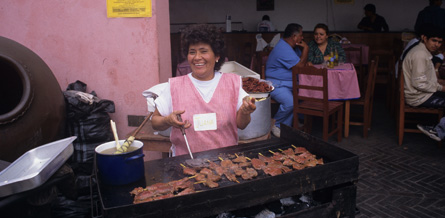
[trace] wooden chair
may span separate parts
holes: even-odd
[[[363,59],[362,48],[360,47],[346,47],[344,49],[346,56],[346,62],[348,62],[354,64],[358,77],[359,82],[359,86],[362,87],[364,83],[364,74]],[[353,63],[351,56],[355,53],[359,53],[359,62]]]
[[[364,90],[361,94],[361,98],[359,99],[349,101],[351,105],[358,105],[364,108],[361,115],[363,121],[361,122],[354,121],[349,123],[351,125],[358,125],[363,126],[363,137],[366,138],[368,137],[368,130],[371,128],[372,114],[373,101],[375,84],[377,68],[379,59],[377,55],[371,62],[369,69],[365,86]]]
[[[391,107],[393,106],[391,101],[393,100],[391,97],[393,94],[394,87],[392,87],[391,82],[391,78],[394,77],[395,73],[395,60],[396,60],[393,49],[388,49],[390,50],[376,50],[372,51],[372,56],[379,56],[380,59],[377,68],[376,84],[382,85],[385,87],[386,91],[386,104],[387,108],[391,111]]]
[[[323,140],[327,141],[330,135],[337,133],[337,141],[340,142],[342,138],[343,103],[338,101],[328,101],[328,92],[327,69],[320,69],[310,66],[304,67],[292,67],[293,85],[293,90],[294,108],[293,112],[294,116],[294,120],[293,124],[294,128],[298,128],[298,114],[304,114],[304,131],[310,133],[312,126],[312,116],[323,117]],[[300,75],[309,76],[317,76],[322,77],[322,86],[300,85],[297,79]],[[322,99],[302,96],[298,93],[303,89],[311,91],[322,92]],[[331,130],[329,133],[329,119],[332,115]],[[336,115],[337,120],[334,119]],[[336,121],[336,128],[334,124]]]
[[[403,64],[400,64],[398,76],[397,80],[398,88],[398,97],[399,101],[397,115],[397,122],[396,126],[398,140],[398,144],[402,146],[404,134],[405,132],[418,133],[422,132],[416,128],[409,128],[405,127],[405,123],[410,122],[409,120],[406,120],[406,113],[427,114],[436,114],[438,119],[437,118],[437,123],[439,123],[441,118],[444,116],[444,112],[443,108],[436,108],[416,107],[410,106],[405,103],[404,88],[404,74],[401,65]],[[439,142],[439,146],[441,146],[441,142]]]
[[[263,51],[259,52],[256,52],[255,56],[255,61],[257,66],[253,68],[256,68],[251,70],[256,70],[256,72],[260,72],[260,75],[261,79],[265,79],[265,68],[268,57],[270,53],[270,51]]]

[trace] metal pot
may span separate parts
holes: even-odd
[[[144,155],[142,149],[144,144],[140,141],[136,140],[131,144],[131,147],[136,147],[137,149],[133,151],[125,153],[119,154],[106,154],[100,153],[106,150],[117,146],[115,141],[108,142],[100,145],[96,147],[95,151],[96,155],[96,161],[98,174],[102,182],[111,185],[122,185],[131,183],[136,181],[140,179],[144,176],[144,161],[143,159]],[[125,140],[119,140],[120,144],[123,144]]]
[[[270,97],[255,101],[256,106],[256,110],[251,114],[251,121],[246,128],[242,130],[238,128],[238,135],[240,140],[243,140],[255,138],[265,135],[270,132],[271,124],[271,108]]]

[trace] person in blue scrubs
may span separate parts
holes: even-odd
[[[280,137],[280,125],[284,124],[292,127],[293,113],[293,103],[292,80],[292,67],[296,66],[299,67],[305,66],[307,62],[308,52],[308,45],[303,40],[302,26],[295,23],[289,23],[286,28],[283,36],[271,52],[266,63],[266,72],[265,70],[266,79],[272,82],[275,88],[271,93],[271,97],[280,104],[279,108],[274,118],[276,121],[275,125],[272,129],[272,133],[277,137]]]

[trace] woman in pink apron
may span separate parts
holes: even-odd
[[[170,78],[167,86],[160,96],[155,100],[156,108],[152,118],[153,128],[161,131],[173,126],[170,137],[172,143],[173,156],[187,154],[188,150],[184,137],[179,127],[184,126],[187,138],[192,153],[234,145],[238,144],[238,128],[243,129],[248,125],[251,119],[250,115],[256,108],[254,99],[250,99],[247,93],[243,90],[241,77],[235,74],[218,72],[225,60],[223,35],[213,26],[203,25],[191,25],[181,33],[181,44],[192,71],[186,75],[178,77]],[[177,115],[181,115],[183,122],[178,119]]]

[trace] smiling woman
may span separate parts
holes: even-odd
[[[235,74],[218,72],[225,59],[223,35],[214,26],[204,25],[193,25],[188,27],[182,32],[181,41],[184,55],[186,56],[192,72],[186,75],[169,79],[168,85],[159,97],[155,100],[156,108],[152,120],[153,128],[161,131],[173,126],[170,136],[172,147],[173,155],[188,154],[187,144],[185,140],[185,133],[187,137],[191,152],[197,152],[229,146],[238,144],[238,128],[243,129],[248,125],[251,119],[250,114],[256,109],[255,100],[248,98],[248,94],[242,89],[241,77]],[[182,133],[180,128],[184,128],[186,132]],[[179,114],[183,120],[178,119]]]
[[[215,64],[219,62],[220,57],[215,55],[212,49],[209,44],[201,43],[197,43],[199,44],[194,44],[189,46],[189,51],[187,57],[189,63],[190,63],[192,71],[192,76],[197,79],[201,80],[206,81],[210,80],[214,78],[214,74]]]
[[[311,64],[321,64],[326,61],[330,58],[330,53],[337,51],[338,55],[339,61],[345,61],[346,55],[343,49],[339,43],[329,38],[329,30],[327,25],[320,23],[315,26],[314,31],[314,39],[309,44],[308,62]]]

